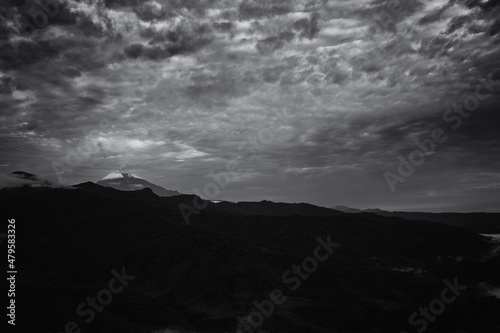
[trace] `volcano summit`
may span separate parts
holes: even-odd
[[[168,190],[160,186],[151,183],[145,180],[134,174],[130,173],[124,173],[118,170],[110,173],[101,180],[96,183],[99,185],[110,187],[118,190],[127,191],[131,191],[140,190],[146,188],[150,188],[156,195],[164,197],[169,197],[179,195],[181,195],[181,193],[172,190]]]

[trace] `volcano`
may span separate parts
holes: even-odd
[[[124,173],[118,170],[110,173],[104,177],[104,178],[97,182],[98,185],[109,187],[119,190],[124,191],[130,191],[141,190],[145,188],[149,188],[157,195],[163,197],[168,197],[180,195],[182,194],[178,192],[173,190],[168,190],[160,186],[153,184],[138,176],[134,174],[130,173]]]

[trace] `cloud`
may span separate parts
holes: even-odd
[[[500,31],[500,19],[497,19],[491,26],[489,32],[490,35],[493,36],[499,33]]]
[[[304,37],[310,39],[310,40],[316,37],[318,34],[320,30],[318,25],[319,23],[319,14],[317,13],[313,13],[309,19],[305,18],[300,19],[294,22],[293,26],[294,30],[300,31],[300,37]]]
[[[20,68],[41,61],[50,57],[54,57],[60,53],[57,46],[52,43],[47,41],[33,42],[27,42],[21,41],[16,46],[18,52],[14,52],[12,49],[5,47],[0,52],[0,63],[2,69],[15,68]]]
[[[488,296],[492,296],[498,299],[500,299],[500,288],[490,285],[489,284],[485,282],[481,282],[479,285],[480,288],[484,294]]]
[[[245,164],[238,181],[222,195],[235,200],[262,199],[263,195],[282,200],[308,201],[329,206],[344,199],[343,204],[375,206],[389,202],[395,207],[435,207],[446,204],[447,194],[462,206],[470,195],[470,207],[484,207],[498,188],[485,186],[495,183],[496,176],[480,177],[483,173],[492,174],[498,165],[496,146],[499,119],[495,113],[496,94],[471,116],[428,163],[393,197],[381,175],[394,167],[398,156],[410,153],[417,139],[425,138],[433,128],[443,126],[442,112],[472,91],[480,78],[486,78],[500,67],[498,39],[498,7],[494,2],[402,1],[394,8],[394,1],[364,0],[352,4],[342,1],[256,1],[234,2],[224,0],[70,1],[59,3],[59,14],[49,18],[47,25],[26,35],[19,34],[19,14],[31,18],[39,8],[32,2],[18,2],[12,9],[3,11],[0,23],[0,96],[2,140],[1,164],[54,178],[53,161],[65,161],[69,153],[91,145],[95,151],[64,175],[74,182],[99,179],[109,170],[124,165],[144,177],[152,179],[164,175],[160,185],[188,192],[206,180],[211,170],[223,169],[228,161],[236,160]],[[254,159],[251,146],[238,147],[259,137],[259,131],[275,123],[277,111],[288,114],[286,121],[273,129],[273,140],[259,148]]]
[[[0,174],[0,189],[10,188],[23,187],[31,187],[35,188],[46,187],[56,188],[61,186],[56,185],[44,180],[39,179],[35,177],[31,178],[30,177],[26,178],[17,174],[12,173],[10,174]]]
[[[274,16],[285,15],[293,11],[293,9],[290,4],[283,4],[283,2],[274,0],[275,1],[249,1],[241,3],[239,7],[239,19],[242,20],[256,19],[265,18],[269,18]]]
[[[279,49],[283,48],[286,42],[290,42],[294,38],[295,34],[293,32],[287,31],[288,32],[283,32],[276,36],[269,37],[264,39],[257,42],[256,47],[259,52],[263,54],[270,54]]]
[[[453,4],[452,2],[448,2],[443,6],[442,7],[431,12],[427,14],[418,21],[418,24],[423,25],[436,22],[437,21],[441,20],[442,16],[445,12],[447,10],[454,5]]]

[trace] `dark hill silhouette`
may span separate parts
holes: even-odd
[[[125,191],[117,190],[113,188],[99,185],[92,182],[86,182],[72,186],[75,188],[78,188],[95,194],[100,197],[110,198],[120,200],[138,200],[154,202],[159,202],[160,198],[148,187],[140,190],[132,191]]]
[[[253,312],[253,300],[263,301],[273,289],[282,289],[289,300],[260,328],[269,332],[389,332],[412,331],[407,316],[440,295],[444,279],[457,279],[469,288],[455,303],[446,306],[446,312],[427,328],[428,333],[466,331],[495,332],[498,328],[499,300],[484,293],[479,284],[500,285],[498,272],[499,256],[489,257],[494,245],[475,233],[442,224],[369,214],[338,214],[319,216],[317,208],[299,205],[301,214],[286,214],[285,207],[295,209],[293,204],[275,204],[270,202],[231,204],[221,211],[217,203],[193,216],[190,225],[184,224],[177,203],[192,200],[193,196],[158,197],[149,190],[123,192],[90,183],[84,183],[72,188],[43,189],[27,188],[0,190],[0,197],[7,216],[16,219],[16,259],[19,264],[17,311],[30,320],[17,322],[19,331],[30,331],[25,327],[50,332],[63,332],[67,321],[76,321],[83,332],[149,332],[175,326],[198,332],[236,332],[237,318]],[[111,277],[110,269],[122,269],[136,277],[89,325],[74,313],[76,306],[106,287]],[[289,290],[282,280],[282,273],[312,255],[317,244],[316,238],[329,236],[342,245],[307,278],[296,291]],[[247,214],[251,210],[259,214]]]
[[[305,203],[277,203],[265,200],[258,202],[243,202],[233,203],[225,201],[210,205],[210,209],[217,211],[223,211],[243,215],[256,215],[279,216],[299,215],[310,216],[330,216],[343,215],[344,213],[340,211],[332,209],[317,206]]]
[[[248,216],[253,215],[278,216],[303,215],[304,216],[327,216],[344,215],[339,211],[304,203],[275,203],[270,201],[252,202],[241,202],[235,203],[225,202],[213,203],[210,201],[204,200],[195,195],[181,195],[159,198],[156,194],[151,191],[147,191],[147,195],[144,194],[149,188],[137,191],[122,191],[90,182],[75,185],[74,186],[101,196],[118,199],[129,200],[149,199],[158,200],[170,205],[177,206],[181,203],[185,204],[189,206],[193,206],[193,201],[204,202],[208,205],[205,209],[211,211],[223,212],[238,215]]]
[[[338,206],[335,208],[347,213],[371,213],[388,217],[398,217],[409,220],[419,220],[439,223],[462,228],[476,232],[492,234],[500,234],[500,213],[437,213],[415,212],[407,212],[397,211],[393,212],[376,209],[361,210],[342,206]]]

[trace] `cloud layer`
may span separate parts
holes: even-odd
[[[56,180],[57,172],[70,182],[95,180],[120,167],[167,188],[191,194],[194,188],[202,188],[210,179],[209,173],[223,171],[229,161],[236,161],[243,167],[220,195],[220,199],[302,201],[328,206],[343,205],[420,210],[497,210],[500,191],[499,156],[500,26],[498,1],[384,1],[284,1],[174,0],[139,1],[97,0],[75,1],[43,0],[39,2],[13,1],[0,9],[0,51],[1,169],[6,172],[20,169]],[[387,185],[383,172],[398,170],[398,156],[408,156],[415,148],[415,142],[429,137],[435,128],[442,128],[449,138],[393,193]],[[488,81],[479,92],[492,92],[455,130],[456,121],[442,119],[449,108],[472,95],[483,78]],[[286,114],[286,120],[273,127],[278,114]],[[266,128],[272,128],[272,138],[261,139]],[[242,143],[256,141],[259,149]]]

